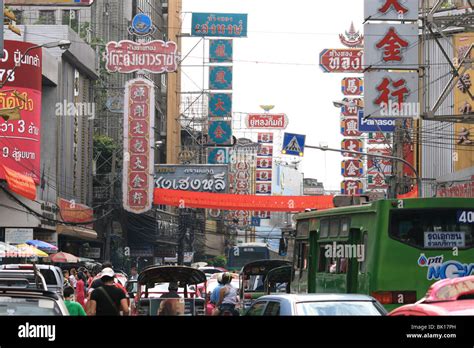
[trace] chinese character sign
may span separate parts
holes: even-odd
[[[0,67],[2,74],[2,79],[6,82],[6,86],[1,89],[0,109],[4,109],[0,119],[0,135],[2,154],[0,162],[0,180],[5,178],[5,173],[2,164],[10,169],[21,174],[32,178],[36,184],[40,184],[41,170],[40,164],[41,146],[41,121],[42,99],[42,49],[31,50],[25,55],[20,67],[15,70],[7,81],[5,77],[14,69],[19,56],[35,45],[30,43],[17,41],[5,40],[4,57],[0,62]]]
[[[146,212],[151,209],[153,198],[153,182],[152,178],[154,170],[154,156],[151,150],[154,143],[155,110],[154,105],[155,105],[154,86],[152,82],[139,78],[127,82],[125,88],[125,98],[126,104],[124,116],[124,159],[123,182],[123,203],[125,210],[136,214],[140,214]]]
[[[419,116],[418,89],[418,73],[409,73],[379,72],[367,72],[365,75],[366,88],[365,95],[365,100],[364,117],[370,116],[392,118],[407,118]]]
[[[227,39],[215,39],[210,41],[209,50],[209,59],[210,63],[231,63],[233,60],[233,40]]]
[[[231,145],[232,141],[232,130],[231,121],[219,121],[213,120],[209,122],[209,132],[210,144],[225,145]]]
[[[341,144],[341,149],[344,150],[358,152],[362,152],[363,150],[363,144],[362,140],[358,139],[344,139]],[[355,154],[347,153],[343,153],[344,158],[345,157],[359,157],[359,155]]]
[[[346,180],[348,181],[343,181],[341,184],[341,194],[344,195],[359,195],[363,194],[363,185],[361,181],[359,180]]]
[[[218,93],[211,93],[209,97],[209,118],[220,117],[232,117],[232,94]]]
[[[258,143],[261,144],[273,144],[273,133],[258,133]]]
[[[363,173],[363,165],[362,161],[358,160],[346,160],[342,162],[341,174],[345,177],[361,177]]]
[[[363,79],[361,78],[356,78],[353,77],[349,78],[344,78],[342,81],[342,93],[347,96],[357,96],[362,95],[364,90],[364,86]]]
[[[364,29],[366,36],[365,44],[364,48],[365,52],[365,65],[374,69],[392,69],[394,68],[406,70],[412,70],[417,69],[419,63],[418,59],[419,45],[418,26],[415,24],[366,24]]]
[[[341,121],[341,133],[343,136],[350,137],[358,137],[362,135],[362,134],[359,130],[359,122],[357,118],[346,118]]]
[[[365,20],[394,21],[399,21],[403,20],[408,21],[415,21],[418,19],[419,5],[418,0],[364,0],[364,16]]]
[[[232,67],[228,66],[211,66],[209,72],[209,90],[232,90],[232,80],[233,76],[232,71]]]
[[[191,36],[212,37],[247,37],[247,14],[214,13],[192,13],[192,21]]]

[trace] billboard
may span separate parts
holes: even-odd
[[[30,48],[38,45],[25,42],[5,40],[4,53],[4,58],[0,59],[0,70],[3,74],[2,80],[8,79],[0,92],[0,140],[1,164],[20,174],[28,176],[34,180],[35,184],[39,184],[40,180],[41,113],[42,107],[42,49],[33,49],[19,62],[19,57]],[[0,165],[0,179],[6,179],[4,169]],[[18,64],[18,68],[13,72],[14,67]]]
[[[153,197],[153,183],[152,179],[154,162],[154,152],[152,151],[155,141],[155,105],[154,84],[148,80],[138,78],[126,82],[125,89],[124,136],[124,159],[123,182],[123,199],[124,209],[135,214],[140,214],[146,212],[151,209]]]
[[[123,40],[119,42],[111,41],[106,46],[106,68],[108,72],[131,73],[139,71],[144,71],[154,73],[173,72],[177,70],[177,43],[170,41],[166,42],[158,40],[143,43],[139,43],[127,40]]]
[[[247,14],[216,13],[192,13],[192,19],[191,36],[212,37],[247,37]]]
[[[155,165],[155,188],[200,192],[223,193],[228,192],[228,165]]]

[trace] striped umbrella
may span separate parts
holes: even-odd
[[[34,257],[48,257],[48,254],[34,247],[27,244],[21,244],[16,246],[19,250],[19,257],[27,257],[25,258]]]
[[[46,252],[52,253],[58,251],[58,248],[55,246],[46,242],[38,240],[30,240],[26,241],[26,245],[27,244],[35,247]]]
[[[63,252],[58,252],[58,253],[50,255],[49,257],[52,262],[57,263],[77,263],[79,262],[79,258],[71,254]]]

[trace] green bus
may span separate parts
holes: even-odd
[[[293,268],[292,293],[358,293],[370,295],[376,298],[389,310],[408,303],[414,303],[425,295],[428,287],[439,279],[458,277],[474,274],[474,199],[452,198],[422,198],[401,200],[382,200],[363,205],[343,207],[297,214],[297,224]]]

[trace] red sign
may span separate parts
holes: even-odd
[[[271,158],[257,158],[257,168],[267,169],[271,169],[272,167],[272,162],[273,162]]]
[[[270,170],[260,170],[256,171],[256,181],[262,181],[271,182],[272,180],[272,171]]]
[[[382,173],[387,175],[392,173],[392,161],[388,159],[381,158],[369,156],[367,164],[368,170],[368,174],[373,174]],[[372,148],[367,150],[369,154],[373,154],[387,156],[391,156],[391,149],[376,149]]]
[[[358,116],[358,113],[359,109],[363,107],[363,100],[360,98],[345,98],[344,97],[343,102],[348,103],[348,106],[343,106],[341,111],[344,116]]]
[[[359,139],[345,139],[342,141],[341,148],[343,150],[361,152],[362,152],[363,148],[363,142]],[[359,155],[348,153],[343,153],[344,158],[345,157],[351,157],[356,158],[360,157]]]
[[[324,72],[329,73],[361,73],[364,71],[363,62],[363,56],[364,54],[363,49],[324,49],[320,54],[320,66]]]
[[[438,184],[437,193],[437,197],[449,197],[470,198],[474,198],[474,175],[470,179],[460,183],[453,182],[441,183]]]
[[[127,40],[118,42],[112,41],[107,44],[106,49],[106,68],[108,72],[130,73],[138,71],[146,71],[152,73],[173,72],[177,70],[177,46],[175,42],[170,41],[166,42],[159,40],[143,43],[139,43]]]
[[[363,94],[364,89],[364,85],[363,81],[365,81],[361,78],[357,78],[351,77],[349,78],[344,78],[342,81],[342,93],[347,96],[359,96]]]
[[[341,184],[341,194],[346,195],[359,195],[363,193],[363,185],[361,181],[357,180],[346,180],[348,181],[343,181]]]
[[[362,161],[358,160],[346,160],[344,161],[343,161],[341,166],[342,166],[341,170],[344,177],[361,177],[363,174],[363,165]]]
[[[258,143],[263,144],[273,144],[273,133],[258,133]]]
[[[350,136],[358,137],[362,135],[362,133],[358,130],[359,128],[359,123],[358,118],[346,118],[341,121],[341,133],[343,136],[352,137]]]
[[[369,174],[368,177],[367,185],[368,189],[372,190],[375,189],[387,189],[388,187],[384,174],[383,174],[379,172],[377,173]]]
[[[5,166],[2,166],[4,170],[8,186],[11,191],[18,194],[31,200],[36,200],[36,187],[34,182],[32,178],[12,170]]]
[[[14,171],[32,178],[37,185],[40,181],[40,133],[42,82],[42,49],[32,49],[19,63],[19,58],[30,48],[36,45],[24,42],[5,40],[4,58],[0,60],[0,70],[2,74],[1,80],[5,80],[18,62],[18,68],[12,73],[5,85],[0,91],[0,145],[1,163]],[[0,179],[5,179],[6,177],[2,166],[0,166]],[[15,113],[20,116],[19,120],[12,117]]]
[[[124,116],[124,159],[123,182],[123,201],[124,209],[135,214],[140,214],[146,212],[152,208],[152,197],[154,184],[152,179],[154,171],[154,157],[151,149],[154,143],[155,107],[154,87],[153,83],[145,79],[137,78],[126,83],[125,90],[125,96],[126,106]]]
[[[90,222],[94,220],[94,216],[93,209],[85,205],[79,204],[72,200],[68,200],[61,198],[58,199],[58,204],[60,216],[61,221],[73,223],[89,223],[88,228],[93,226]]]
[[[288,117],[284,114],[248,114],[247,117],[247,127],[253,129],[265,128],[270,129],[286,129],[288,125]]]
[[[260,145],[257,154],[257,156],[261,156],[263,157],[267,156],[268,157],[272,157],[273,155],[273,146],[264,145]]]
[[[270,183],[257,183],[256,186],[256,193],[259,194],[266,194],[271,195],[272,193],[272,184]]]
[[[386,144],[391,141],[391,135],[388,133],[375,132],[371,132],[370,134],[369,132],[368,144]]]

